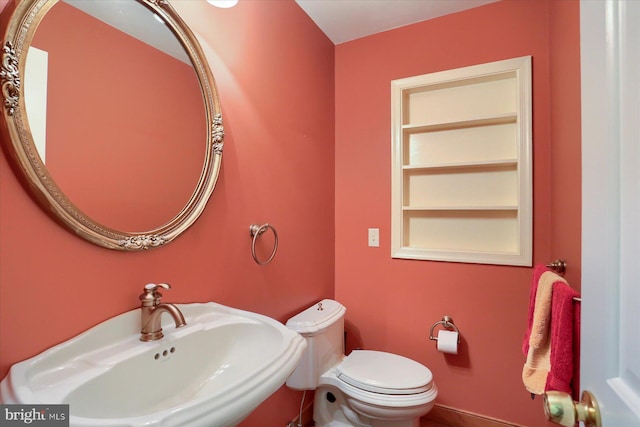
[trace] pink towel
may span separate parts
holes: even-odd
[[[565,283],[556,281],[553,286],[551,317],[551,332],[550,370],[546,381],[545,390],[556,390],[572,394],[572,382],[574,371],[574,331],[579,328],[579,317],[577,323],[574,316],[580,305],[572,300],[580,295]]]
[[[552,272],[544,266],[535,266],[530,296],[528,324],[523,343],[523,352],[526,356],[526,360],[523,370],[522,376],[526,389],[534,394],[540,394],[548,390],[556,390],[571,392],[571,386],[574,375],[574,346],[575,340],[574,335],[579,329],[579,310],[573,310],[577,304],[573,301],[573,297],[579,295],[571,289],[563,278]],[[576,312],[578,316],[576,322]]]

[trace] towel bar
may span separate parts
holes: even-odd
[[[562,259],[557,259],[545,266],[549,268],[561,275],[565,275],[567,265],[566,260]]]
[[[554,271],[560,275],[564,275],[565,274],[567,265],[566,260],[562,259],[557,259],[552,262],[546,265],[547,268],[549,268]],[[581,303],[581,300],[582,301],[580,297],[573,297],[573,301],[576,302]]]

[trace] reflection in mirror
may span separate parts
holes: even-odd
[[[2,80],[6,107],[4,114],[11,140],[9,151],[37,199],[65,225],[84,238],[106,247],[124,250],[146,249],[169,242],[192,224],[201,213],[215,185],[221,160],[223,131],[215,85],[203,54],[194,36],[167,2],[155,0],[24,0],[17,7],[5,37]],[[9,77],[14,59],[24,71],[23,95],[16,104],[11,94],[20,92],[19,78]]]
[[[48,71],[48,53],[45,51],[32,46],[28,50],[24,82],[24,93],[26,110],[34,143],[42,162],[46,164],[46,123]]]
[[[127,231],[152,229],[169,221],[185,206],[197,184],[203,164],[206,135],[206,118],[197,78],[192,66],[177,59],[64,2],[58,2],[46,15],[38,27],[31,44],[28,60],[34,47],[48,54],[48,97],[46,143],[45,163],[52,178],[73,204],[94,220],[111,228]],[[86,5],[107,4],[98,11],[127,11],[126,15],[115,13],[116,19],[130,18],[128,4],[143,8],[137,23],[156,32],[167,32],[174,44],[178,43],[165,25],[154,18],[154,14],[135,2],[85,1],[79,2]],[[26,98],[29,122],[33,133],[31,108]],[[25,81],[25,92],[30,89]]]

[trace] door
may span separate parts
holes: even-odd
[[[581,5],[582,132],[582,293],[581,388],[592,392],[598,402],[604,427],[640,427],[640,24],[640,2],[635,0],[583,1]]]

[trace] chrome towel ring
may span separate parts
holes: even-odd
[[[265,265],[270,263],[273,259],[276,253],[278,245],[278,235],[276,229],[271,225],[267,223],[262,225],[252,224],[250,227],[250,234],[252,237],[251,251],[254,261],[259,265]],[[271,254],[266,261],[260,261],[257,256],[255,248],[257,237],[269,229],[271,229],[274,235],[274,246]]]

